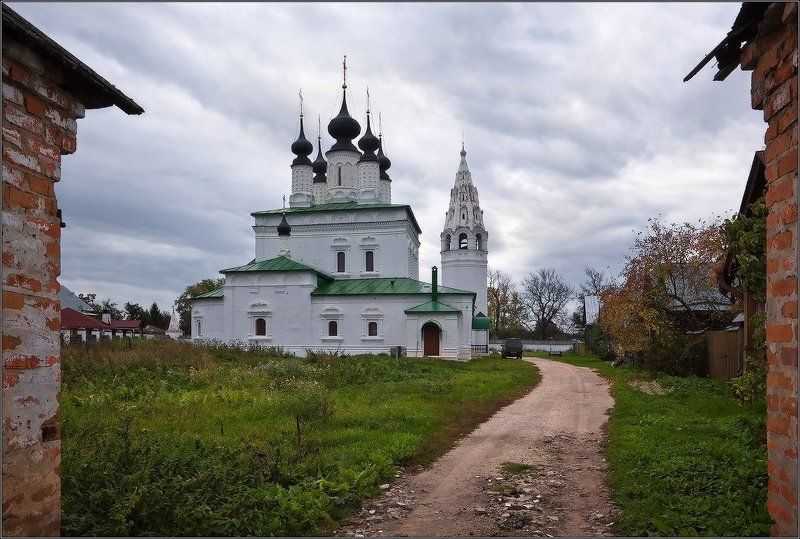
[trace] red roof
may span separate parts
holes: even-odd
[[[141,321],[137,320],[111,320],[109,325],[95,318],[83,314],[71,308],[65,308],[61,310],[61,329],[67,330],[90,329],[97,329],[108,330],[112,329],[119,330],[136,330],[141,328]]]
[[[81,313],[70,308],[65,308],[61,310],[61,329],[71,330],[76,329],[107,329],[110,327],[101,321]]]
[[[135,329],[140,329],[141,325],[141,320],[111,320],[110,325],[112,329],[122,329],[126,330]]]

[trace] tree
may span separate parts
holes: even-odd
[[[573,293],[572,289],[553,268],[544,268],[535,273],[530,273],[523,282],[522,299],[529,315],[529,325],[534,328],[534,333],[538,338],[545,339],[555,333],[554,329],[562,316],[565,308]]]
[[[186,287],[185,291],[178,297],[175,303],[175,309],[180,317],[180,328],[184,335],[190,334],[191,328],[191,298],[202,293],[209,292],[223,286],[224,282],[224,277],[217,279],[205,279]]]
[[[488,302],[488,313],[486,313],[492,322],[492,325],[495,332],[507,326],[511,298],[514,287],[513,281],[509,275],[499,270],[490,270],[488,273],[488,284],[487,288]]]
[[[590,266],[586,266],[584,271],[585,273],[585,281],[580,286],[578,297],[580,299],[586,296],[600,296],[607,287],[612,285],[614,281],[612,277],[608,275],[602,270],[598,270]]]
[[[124,308],[126,319],[131,320],[135,320],[146,321],[146,312],[142,306],[137,303],[125,302]]]
[[[154,302],[146,313],[146,319],[144,322],[145,325],[152,325],[165,330],[169,327],[170,314],[167,312],[161,311],[156,302]]]
[[[636,235],[622,275],[622,284],[608,286],[601,294],[600,327],[610,338],[614,353],[623,356],[642,357],[648,366],[678,373],[685,373],[694,369],[695,345],[686,333],[690,331],[726,326],[730,319],[726,300],[717,290],[713,279],[714,269],[725,250],[725,236],[719,219],[701,220],[696,223],[666,224],[657,218],[648,219],[648,228]]]

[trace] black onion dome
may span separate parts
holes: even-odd
[[[277,227],[277,231],[279,236],[290,236],[291,232],[291,227],[286,220],[285,213],[283,213],[281,221]]]
[[[367,118],[367,127],[364,136],[359,141],[358,146],[364,152],[359,161],[377,161],[377,157],[374,152],[380,148],[380,140],[371,132],[370,117],[368,113]]]
[[[358,151],[356,147],[352,144],[352,140],[356,138],[361,132],[361,128],[358,122],[349,115],[346,102],[346,96],[344,93],[341,108],[338,115],[329,122],[328,129],[329,133],[337,142],[332,146],[330,151],[343,150]]]
[[[380,179],[390,181],[392,181],[386,172],[391,166],[391,162],[389,158],[384,154],[382,147],[382,140],[379,140],[379,146],[377,156],[380,172]]]
[[[312,165],[312,169],[315,175],[313,179],[313,183],[326,183],[327,179],[326,180],[327,163],[322,155],[321,148],[321,142],[318,137],[318,153]]]
[[[296,165],[301,164],[310,166],[311,162],[308,157],[313,151],[313,145],[306,139],[304,134],[303,119],[301,114],[300,121],[300,132],[297,140],[292,143],[291,150],[297,157],[293,160],[292,165]]]

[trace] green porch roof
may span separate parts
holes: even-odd
[[[312,213],[347,210],[347,211],[358,210],[368,210],[394,208],[401,208],[405,209],[416,231],[421,234],[421,229],[416,219],[410,206],[406,204],[385,204],[381,203],[367,204],[351,201],[348,202],[321,204],[305,207],[283,208],[253,212],[250,216],[268,215],[285,214]]]
[[[332,280],[332,277],[312,267],[303,264],[284,256],[279,256],[271,259],[259,260],[255,259],[244,265],[220,270],[220,273],[249,272],[295,272],[299,271],[312,272],[327,280]]]
[[[422,304],[405,310],[404,313],[459,313],[460,310],[437,301],[429,301]]]
[[[222,287],[203,293],[197,295],[192,297],[191,299],[196,299],[217,298],[223,298],[224,296],[223,292],[224,292]]]
[[[480,312],[472,319],[472,330],[490,330],[490,319]]]
[[[397,277],[399,278],[339,279],[323,282],[312,293],[312,295],[413,295],[419,294],[431,295],[431,285],[414,279]],[[456,294],[475,295],[475,292],[440,286],[438,294]]]

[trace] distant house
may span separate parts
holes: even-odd
[[[766,305],[763,300],[757,300],[746,287],[737,282],[736,275],[738,265],[732,251],[729,250],[718,273],[717,280],[720,292],[736,303],[736,309],[742,312],[734,319],[734,323],[741,323],[744,332],[743,341],[745,350],[749,350],[752,346],[753,318],[756,314],[765,312]],[[764,161],[764,151],[756,151],[754,156],[741,202],[739,211],[739,215],[748,216],[752,214],[752,205],[765,194],[766,184]]]
[[[102,319],[98,319],[69,307],[61,309],[61,338],[63,343],[95,343],[99,340],[127,337],[135,337],[140,338],[145,336],[141,327],[141,320],[111,320],[109,313],[104,313]]]

